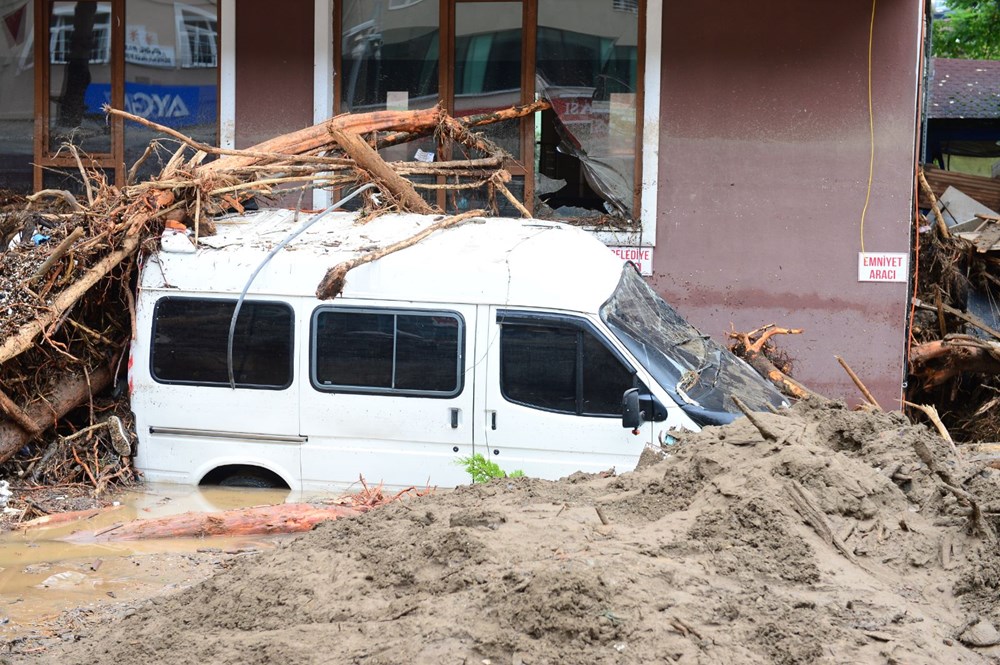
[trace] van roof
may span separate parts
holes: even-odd
[[[474,218],[455,227],[436,232],[413,246],[349,271],[342,298],[451,303],[482,303],[595,312],[618,285],[622,261],[589,233],[569,225],[546,221],[502,218]],[[142,288],[202,294],[238,294],[269,252],[285,238],[315,217],[280,208],[217,219],[217,235],[202,237],[196,253],[156,252],[143,272]],[[356,213],[338,212],[328,214],[277,253],[260,272],[247,293],[256,296],[315,296],[316,288],[329,267],[411,237],[441,217],[410,214],[390,214],[362,223]]]

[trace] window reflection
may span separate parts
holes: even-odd
[[[105,122],[101,106],[106,100],[104,91],[110,91],[111,76],[110,57],[111,33],[111,2],[74,2],[56,1],[51,4],[49,45],[50,79],[49,150],[56,153],[64,143],[72,142],[88,154],[111,153],[110,126]]]
[[[522,2],[490,2],[486,3],[457,3],[455,9],[455,114],[460,115],[482,113],[521,104]],[[484,126],[480,131],[516,158],[520,158],[520,119]]]
[[[163,3],[156,0],[129,0],[126,7],[124,104],[126,111],[177,130],[199,141],[212,145],[217,144],[218,50],[218,12],[216,0],[189,0],[185,2]],[[125,163],[129,168],[140,158],[150,141],[162,135],[136,123],[125,123]],[[168,159],[170,150],[145,162],[139,172],[140,178],[159,172],[164,159]],[[110,87],[105,92],[110,100]]]
[[[342,65],[340,75],[342,111],[403,110],[429,108],[438,103],[439,84],[439,0],[387,0],[344,0],[341,18],[342,34]],[[425,140],[382,150],[382,157],[389,161],[412,160],[418,149],[432,154],[437,151],[432,137]]]

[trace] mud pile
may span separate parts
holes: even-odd
[[[579,475],[556,482],[512,478],[395,504],[360,517],[329,523],[275,551],[241,562],[189,590],[154,600],[119,621],[96,627],[79,642],[25,661],[92,664],[161,663],[577,663],[996,663],[1000,557],[987,536],[970,532],[969,510],[915,452],[923,445],[962,488],[987,506],[1000,498],[997,472],[963,464],[937,436],[897,415],[799,406],[787,416],[760,415],[777,440],[767,441],[748,420],[682,437],[667,459],[642,464],[637,471],[607,478]],[[996,529],[996,518],[985,507],[987,527]]]

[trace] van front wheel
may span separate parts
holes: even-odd
[[[203,477],[198,484],[203,486],[210,485],[239,488],[258,488],[289,489],[289,486],[280,475],[268,469],[252,465],[225,465],[214,469]]]

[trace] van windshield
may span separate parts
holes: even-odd
[[[600,310],[601,317],[615,335],[635,356],[658,382],[693,420],[700,425],[726,424],[742,414],[731,398],[737,395],[751,410],[762,411],[787,405],[780,393],[742,360],[691,325],[651,289],[631,264],[625,264],[617,289]]]

